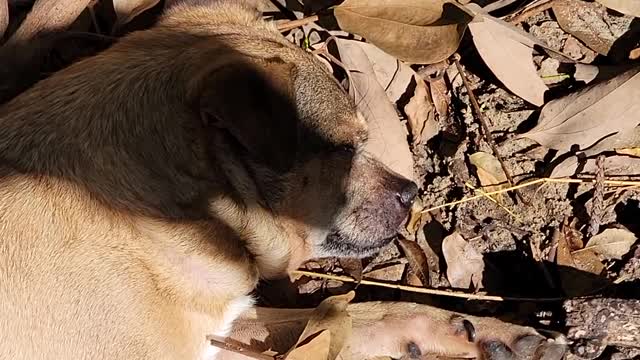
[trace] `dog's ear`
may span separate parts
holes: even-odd
[[[199,101],[200,110],[204,121],[213,126],[225,130],[246,152],[251,159],[279,172],[284,172],[290,169],[295,161],[297,136],[299,122],[296,109],[294,89],[295,68],[293,64],[277,60],[259,60],[228,62],[209,71],[202,80]]]

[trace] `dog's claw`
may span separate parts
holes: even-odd
[[[512,350],[506,345],[502,341],[489,341],[481,342],[480,346],[482,355],[484,359],[491,360],[515,360],[516,358]]]

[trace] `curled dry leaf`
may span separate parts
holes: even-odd
[[[358,258],[339,258],[339,262],[345,273],[354,278],[359,283],[362,279],[363,273],[363,269],[362,260]]]
[[[556,264],[560,266],[559,273],[562,287],[567,295],[583,295],[596,289],[602,285],[602,281],[597,277],[604,270],[604,266],[596,254],[589,250],[582,250],[582,237],[579,231],[565,221],[561,226],[562,227],[553,234],[557,241]],[[586,274],[577,273],[575,269]]]
[[[637,240],[636,236],[629,230],[622,228],[611,228],[605,230],[599,234],[592,237],[588,242],[584,249],[592,251],[602,256],[606,259],[620,259],[629,252],[631,247]]]
[[[540,106],[544,103],[544,95],[548,88],[538,75],[533,62],[533,47],[540,44],[539,40],[531,39],[530,35],[525,35],[512,25],[477,10],[475,20],[468,25],[476,48],[485,63],[502,83],[512,92],[523,99],[535,105]]]
[[[124,25],[143,12],[153,7],[158,4],[160,0],[113,0],[113,5],[115,13],[117,18],[116,23],[114,26],[116,29]]]
[[[365,149],[387,166],[402,175],[410,179],[414,179],[413,168],[413,159],[406,140],[407,132],[404,125],[400,121],[395,108],[389,99],[376,77],[371,61],[359,42],[350,40],[336,39],[336,43],[340,54],[341,60],[350,72],[350,80],[349,93],[353,96],[358,108],[369,124],[369,140]]]
[[[612,9],[621,13],[637,17],[640,17],[640,0],[595,0],[600,3],[606,7]]]
[[[566,32],[574,36],[580,40],[587,46],[598,53],[606,56],[609,52],[613,44],[616,39],[612,35],[608,25],[603,18],[603,14],[595,4],[579,0],[562,0],[553,2],[553,12],[561,28]],[[575,15],[580,13],[580,16]]]
[[[358,46],[364,51],[369,59],[377,80],[380,85],[385,91],[390,100],[394,103],[398,101],[403,94],[407,92],[407,88],[415,75],[415,73],[411,67],[385,52],[376,46],[370,43],[358,42]]]
[[[404,239],[398,239],[398,243],[408,261],[409,267],[412,273],[419,279],[423,286],[429,286],[430,282],[429,267],[427,258],[424,252],[417,242]]]
[[[439,62],[447,58],[456,51],[467,24],[471,18],[468,14],[459,7],[444,0],[347,0],[334,8],[334,14],[341,29],[362,36],[388,53],[406,62],[427,64]]]
[[[368,279],[378,280],[388,282],[396,282],[401,280],[406,268],[406,263],[396,263],[394,264],[378,267],[376,267],[370,271],[367,272],[363,275]]]
[[[72,24],[89,4],[90,0],[71,0],[67,1],[55,0],[37,0],[21,25],[8,41],[8,43],[13,43],[26,41],[40,33],[56,32],[64,30]]]
[[[566,159],[555,167],[551,173],[551,177],[556,178],[568,177],[580,174],[583,175],[596,175],[597,167],[595,158],[580,160],[577,156],[573,156]],[[640,174],[640,158],[629,156],[620,155],[618,156],[608,156],[605,160],[604,167],[608,176],[632,176]]]
[[[507,178],[497,158],[490,154],[483,152],[477,152],[469,156],[470,163],[476,167],[477,174],[481,184],[486,192],[496,191],[509,186]]]
[[[482,288],[483,272],[485,267],[483,256],[468,242],[462,237],[459,233],[455,232],[444,239],[442,243],[442,250],[447,266],[447,277],[451,285],[456,288],[468,289],[471,287],[478,289]]]
[[[433,104],[440,119],[447,118],[451,99],[448,93],[447,86],[443,76],[440,79],[429,82],[429,86]]]
[[[333,296],[323,300],[320,304],[313,312],[308,322],[294,347],[289,352],[287,356],[291,354],[298,347],[310,340],[310,337],[327,330],[330,334],[329,339],[330,339],[328,355],[323,359],[332,360],[336,359],[345,343],[351,334],[352,326],[352,320],[346,309],[349,303],[355,296],[355,292],[351,291],[346,294]],[[294,359],[307,359],[303,357]]]
[[[413,146],[424,143],[437,135],[439,128],[435,118],[435,109],[434,105],[431,101],[431,96],[426,84],[420,77],[415,76],[416,86],[414,94],[404,108],[407,118]]]
[[[0,39],[2,39],[2,37],[8,26],[9,22],[8,4],[8,0],[0,0]]]
[[[329,359],[329,351],[331,343],[331,334],[329,330],[322,330],[317,334],[313,334],[300,345],[295,347],[291,352],[289,352],[285,358],[287,360],[325,360]]]
[[[637,100],[640,96],[640,68],[634,68],[607,81],[589,86],[582,90],[550,102],[544,106],[537,125],[530,131],[519,136],[529,138],[546,147],[564,151],[570,150],[572,146],[576,145],[581,149],[585,149],[607,137],[632,130],[640,123],[640,119],[637,115],[640,111],[640,104]]]

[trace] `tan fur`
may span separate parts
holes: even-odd
[[[126,36],[106,51],[72,65],[38,83],[0,108],[0,359],[212,359],[216,352],[205,339],[210,335],[227,335],[234,319],[253,304],[250,296],[259,278],[279,277],[309,258],[324,256],[368,256],[390,241],[405,217],[418,188],[362,151],[368,129],[351,100],[318,60],[284,40],[272,25],[260,20],[257,13],[232,1],[176,0],[155,28]],[[382,351],[406,345],[406,337],[399,334]],[[447,339],[448,327],[429,344]]]

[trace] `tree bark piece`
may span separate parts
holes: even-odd
[[[579,299],[569,300],[564,303],[566,314],[566,324],[568,328],[567,337],[572,340],[590,340],[605,346],[618,346],[634,348],[640,348],[640,300],[635,300],[605,298],[601,299]]]

